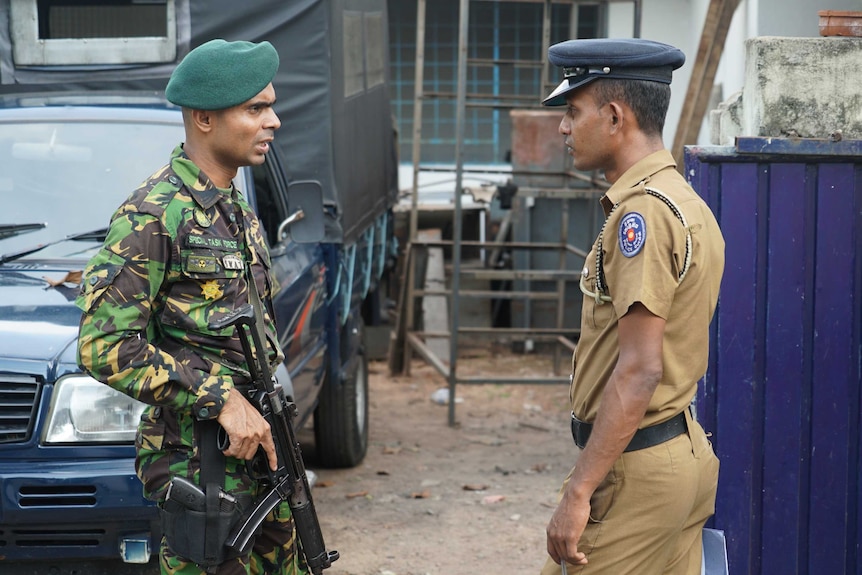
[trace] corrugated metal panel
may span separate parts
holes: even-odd
[[[698,395],[698,414],[706,429],[714,433],[713,441],[721,461],[718,501],[713,526],[726,532],[731,574],[862,574],[862,520],[862,431],[860,427],[862,364],[862,158],[859,141],[836,142],[746,138],[735,148],[689,148],[686,152],[686,173],[693,187],[705,198],[719,219],[726,241],[726,268],[712,336],[709,370]]]

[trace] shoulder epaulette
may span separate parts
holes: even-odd
[[[183,187],[183,183],[179,176],[168,166],[164,166],[141,184],[132,194],[127,204],[135,207],[139,212],[149,214],[157,218],[162,219],[168,205],[175,197],[177,192]]]

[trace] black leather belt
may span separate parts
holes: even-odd
[[[624,451],[629,452],[648,448],[660,444],[686,432],[687,428],[685,413],[681,412],[667,421],[638,430]],[[593,425],[579,420],[572,413],[571,424],[572,435],[576,445],[582,449],[585,447],[592,431]]]

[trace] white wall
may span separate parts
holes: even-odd
[[[752,37],[769,35],[776,36],[807,37],[819,36],[818,11],[823,9],[838,10],[862,10],[862,0],[742,0],[734,15],[714,82],[720,87],[721,99],[726,99],[744,86],[745,40]],[[699,46],[700,39],[710,0],[651,0],[642,2],[641,37],[674,45],[686,53],[686,64],[674,73],[671,101],[664,133],[666,147],[672,145]],[[634,29],[633,2],[612,2],[609,7],[608,36],[617,38],[631,37]],[[706,117],[700,133],[699,143],[704,144],[710,142]]]
[[[758,0],[758,36],[769,36],[812,37],[819,36],[819,23],[818,10],[848,10],[862,11],[862,0]]]
[[[689,81],[702,25],[693,26],[691,22],[703,20],[696,13],[697,0],[653,0],[642,3],[641,37],[675,46],[682,50],[686,55],[686,63],[674,73],[672,84],[672,95],[663,137],[668,148],[672,145],[685,94]],[[615,38],[631,37],[634,29],[633,4],[628,2],[617,2],[609,5],[608,30],[608,37]]]

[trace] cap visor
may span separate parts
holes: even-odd
[[[568,79],[564,79],[541,103],[545,106],[562,106],[566,105],[565,93],[569,91],[571,87]]]
[[[586,75],[579,78],[577,81],[573,82],[569,79],[564,79],[552,93],[545,98],[541,103],[545,106],[564,106],[567,104],[566,99],[566,94],[596,79],[596,75]]]

